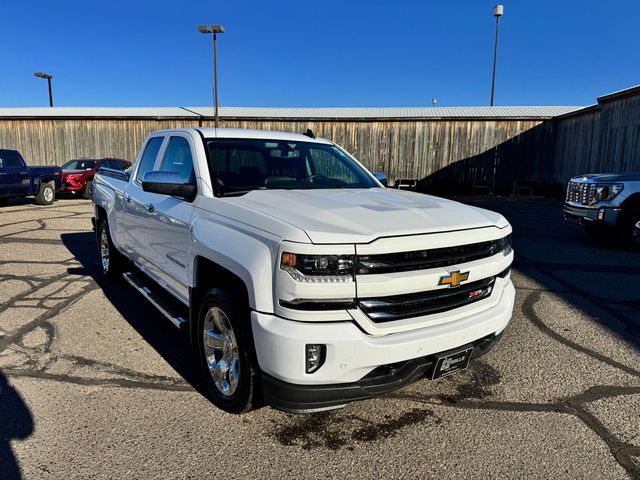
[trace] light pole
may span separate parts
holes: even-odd
[[[204,34],[213,34],[213,58],[214,80],[214,107],[215,127],[218,127],[219,122],[218,109],[219,104],[218,101],[217,72],[217,33],[224,33],[225,31],[223,25],[214,25],[209,26],[205,25],[201,25],[197,27],[198,31]]]
[[[52,75],[45,73],[41,72],[37,72],[33,74],[37,77],[45,79],[48,81],[48,87],[49,99],[50,107],[53,107],[52,88],[51,82],[52,78]]]
[[[493,106],[494,104],[494,98],[495,82],[496,70],[497,54],[498,48],[499,28],[499,24],[500,18],[503,14],[504,6],[499,4],[494,7],[493,15],[495,16],[496,20],[495,44],[494,48],[493,69],[492,81],[491,94],[490,105]]]

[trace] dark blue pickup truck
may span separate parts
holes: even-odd
[[[32,167],[27,166],[21,154],[17,150],[0,149],[0,204],[4,203],[8,198],[29,196],[33,194],[37,203],[41,205],[49,205],[54,202],[56,192],[61,190],[61,168],[52,166]]]

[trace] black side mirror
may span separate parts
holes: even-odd
[[[388,185],[388,179],[386,175],[382,173],[373,173],[374,177],[385,187],[389,186]]]
[[[145,174],[142,183],[142,187],[144,191],[148,192],[180,197],[190,201],[194,199],[197,189],[195,184],[184,183],[181,176],[177,172],[151,171]]]

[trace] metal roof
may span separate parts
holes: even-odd
[[[406,107],[362,108],[358,107],[312,108],[258,107],[220,107],[220,118],[225,119],[291,119],[310,120],[353,119],[357,120],[394,119],[546,119],[576,111],[584,107],[576,106],[480,106],[476,107]],[[21,107],[19,108],[0,108],[0,118],[182,118],[213,117],[213,107],[32,107]]]

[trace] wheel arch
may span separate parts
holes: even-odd
[[[193,267],[194,279],[194,285],[189,290],[189,321],[190,339],[194,342],[194,330],[197,323],[200,302],[208,290],[215,288],[219,288],[228,292],[249,308],[251,307],[251,301],[250,290],[246,283],[240,276],[216,262],[198,254],[194,259]]]

